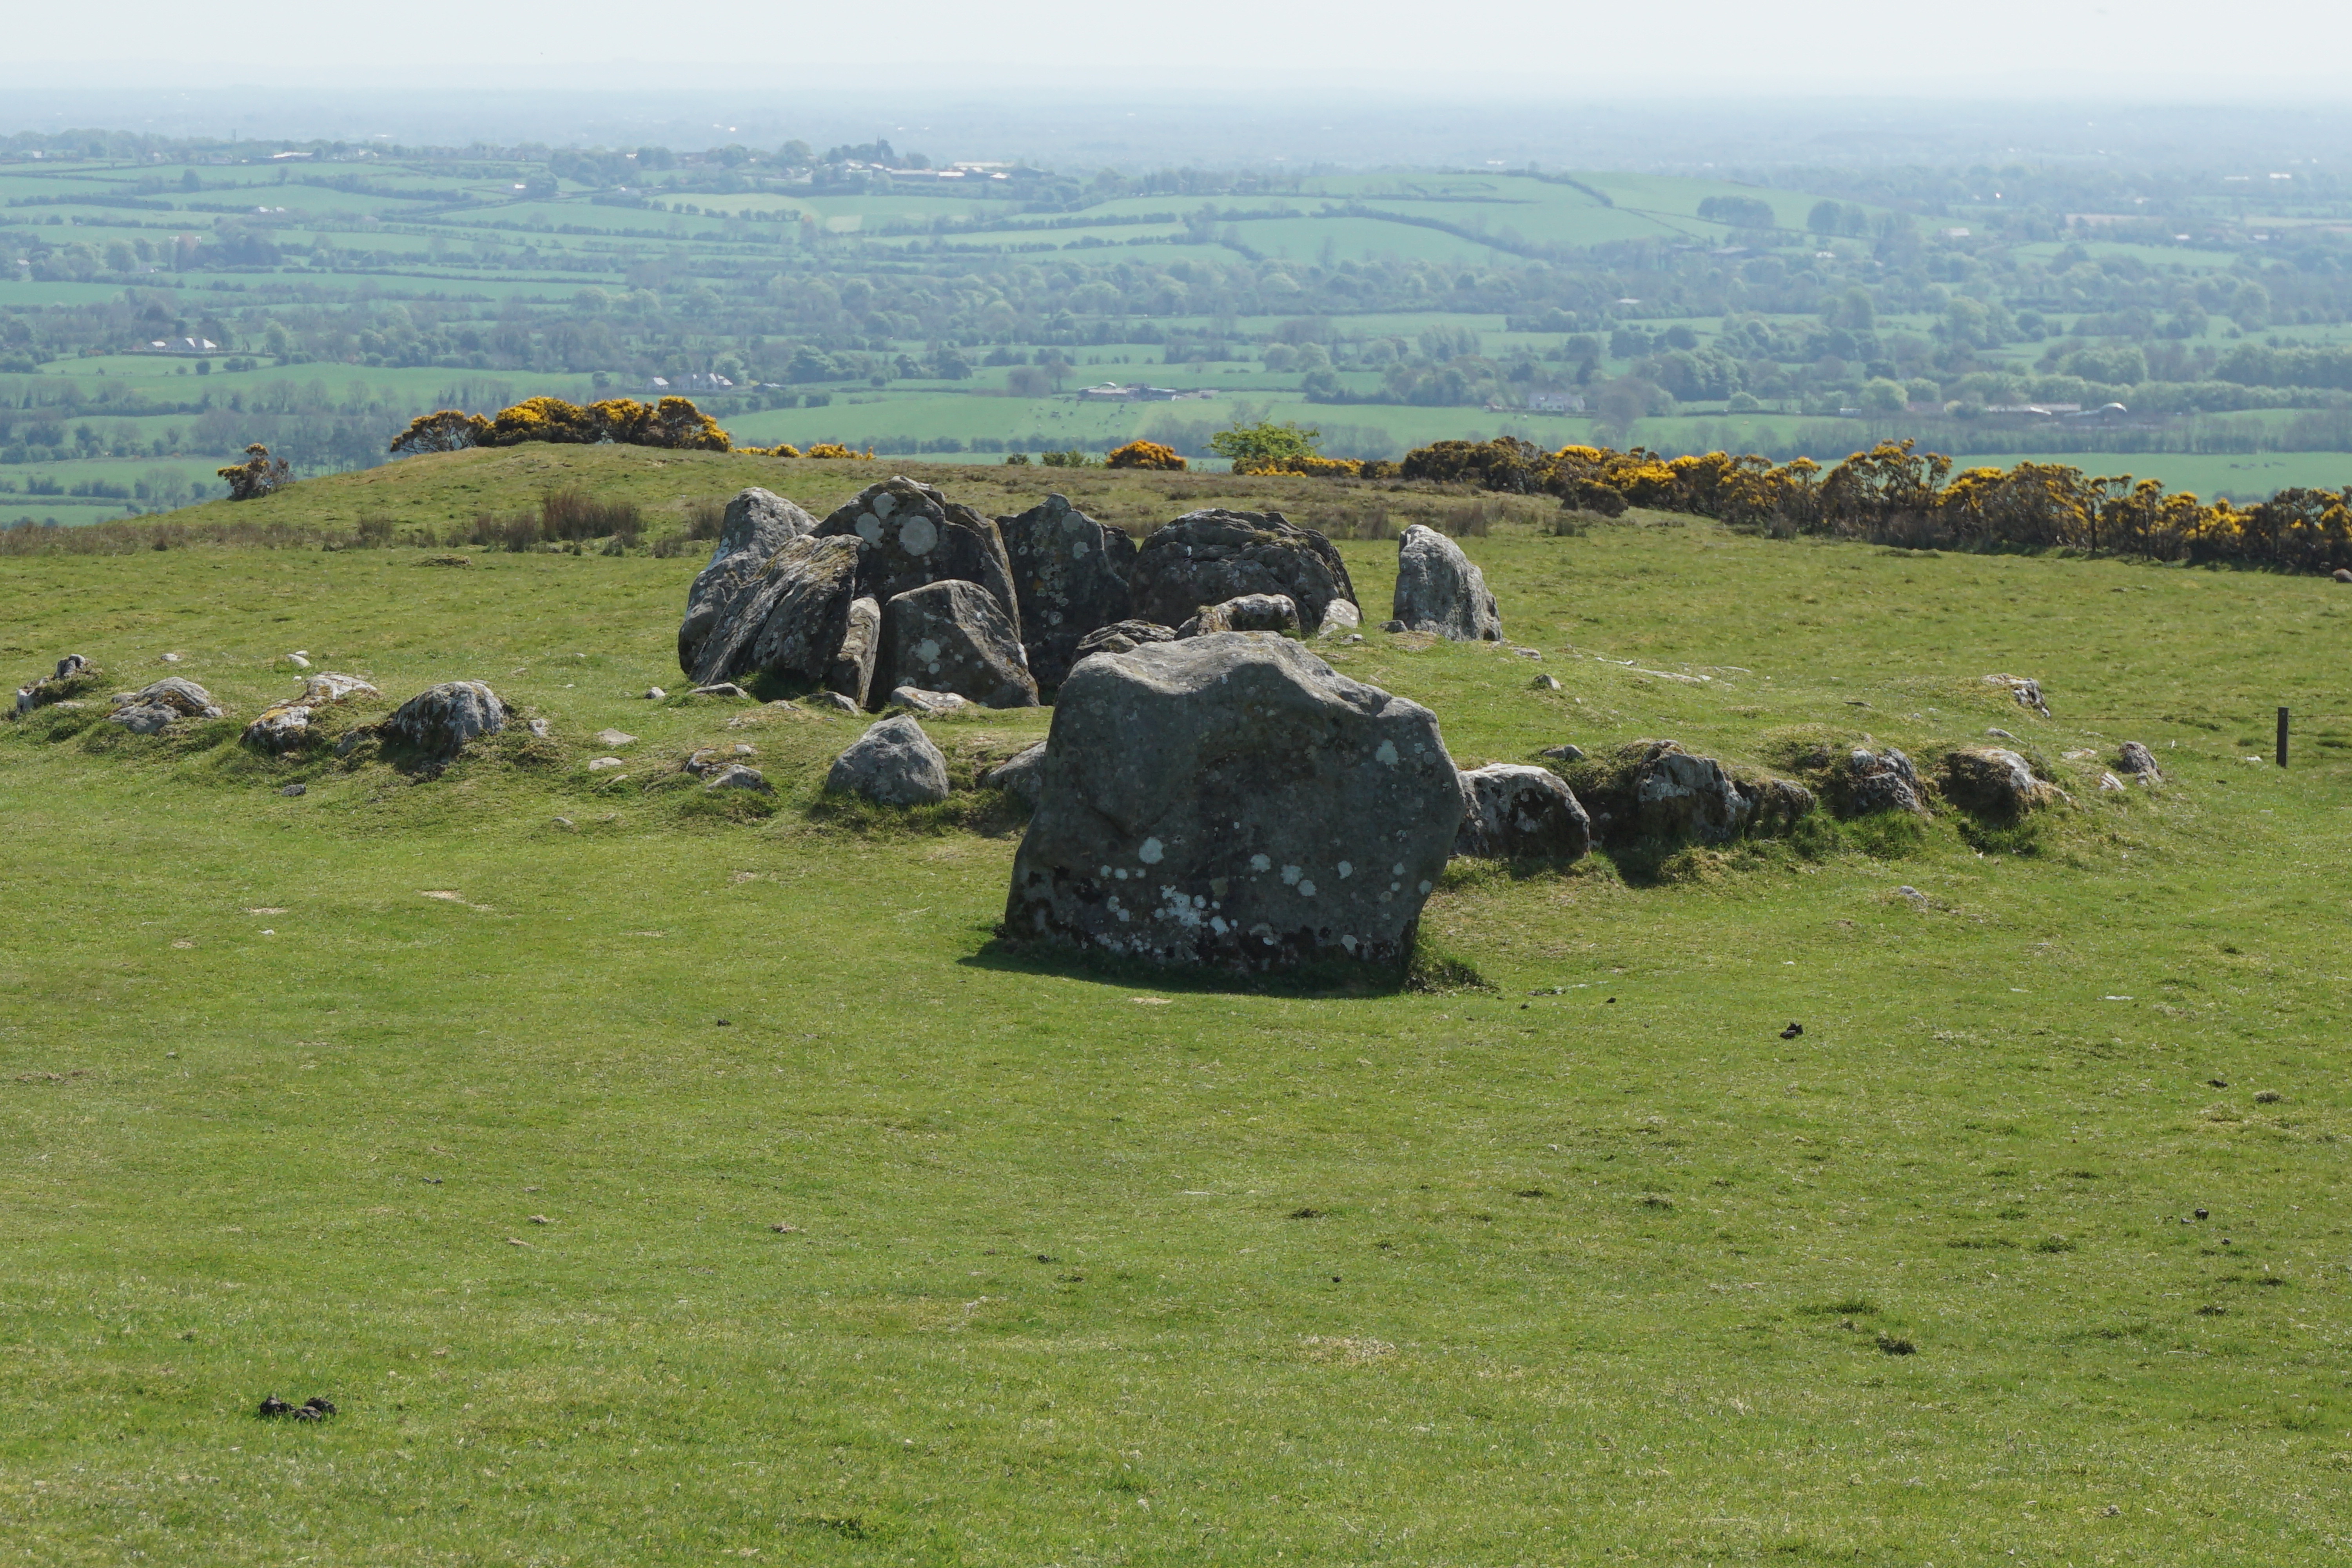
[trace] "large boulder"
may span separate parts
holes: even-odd
[[[791,539],[735,589],[721,608],[719,618],[700,645],[691,674],[697,684],[711,684],[764,671],[814,682],[828,674],[848,632],[862,547],[856,538],[814,536]]]
[[[1925,789],[1909,758],[1900,750],[1890,746],[1882,753],[1857,747],[1848,756],[1843,789],[1847,813],[1858,816],[1894,810],[1926,816]]]
[[[113,698],[114,710],[108,716],[111,721],[138,733],[154,735],[183,718],[210,719],[223,717],[223,710],[201,686],[182,677],[166,677],[133,693],[119,693]]]
[[[1938,782],[1946,797],[1966,810],[1994,820],[2011,821],[2032,810],[2063,797],[2055,785],[2036,777],[2028,761],[2011,750],[1979,746],[1948,752],[1938,772]]]
[[[1462,815],[1462,795],[1433,714],[1414,703],[1339,676],[1297,641],[1243,634],[1220,634],[1090,657],[1074,669],[1056,700],[1037,806],[1016,858],[1004,922],[1008,933],[1162,963],[1264,970],[1325,957],[1400,966],[1410,955],[1421,910],[1448,857]]]
[[[992,708],[1034,707],[1040,698],[1016,630],[992,595],[976,583],[945,579],[894,596],[883,607],[883,644],[891,682],[950,692]]]
[[[2116,772],[2137,778],[2144,783],[2160,782],[2162,777],[2158,764],[2148,748],[2139,742],[2126,742],[2120,746],[2116,763]]]
[[[867,703],[881,643],[882,616],[880,605],[870,597],[859,597],[851,601],[845,631],[824,678],[824,689],[846,697],[860,709]]]
[[[1486,586],[1481,571],[1451,538],[1424,525],[1412,524],[1400,539],[1398,570],[1392,602],[1392,617],[1409,630],[1433,634],[1453,640],[1501,641],[1502,630],[1496,601]]]
[[[1204,605],[1178,629],[1178,637],[1191,637],[1220,632],[1264,631],[1281,635],[1297,635],[1302,629],[1298,610],[1293,601],[1286,595],[1244,595],[1214,605]]]
[[[914,718],[903,714],[879,720],[835,761],[824,785],[828,791],[856,794],[882,805],[907,805],[940,803],[948,797],[949,786],[945,758]]]
[[[1455,854],[1498,858],[1576,860],[1591,848],[1591,832],[1588,816],[1566,782],[1547,769],[1525,764],[1495,763],[1459,773],[1465,814],[1454,845]]]
[[[506,705],[487,684],[478,681],[456,681],[436,685],[408,700],[374,728],[379,740],[431,759],[446,762],[475,738],[502,731],[511,715]]]
[[[1202,608],[1246,595],[1283,595],[1292,599],[1309,635],[1318,630],[1333,600],[1357,601],[1339,553],[1321,533],[1293,525],[1280,515],[1213,509],[1187,513],[1150,535],[1139,549],[1130,577],[1133,613],[1141,619],[1179,626]]]
[[[995,597],[1018,637],[1022,623],[1010,561],[995,522],[966,506],[947,500],[940,490],[899,476],[872,486],[826,517],[814,531],[821,537],[855,537],[862,545],[856,592],[887,606],[894,596],[941,580],[975,582]]]
[[[1138,550],[1125,531],[1098,522],[1076,509],[1064,496],[1054,494],[1028,511],[995,520],[1011,563],[1029,668],[1042,691],[1049,695],[1066,678],[1081,639],[1095,629],[1126,619],[1130,610],[1129,577]]]
[[[793,502],[758,487],[740,490],[726,506],[719,542],[709,560],[690,588],[687,611],[678,634],[678,655],[681,669],[690,676],[696,671],[702,645],[723,620],[728,602],[785,543],[814,531],[817,521]]]

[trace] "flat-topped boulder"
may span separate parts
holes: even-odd
[[[1492,763],[1459,773],[1465,810],[1454,847],[1455,854],[1507,859],[1547,859],[1571,863],[1589,852],[1592,839],[1590,818],[1566,781],[1545,768],[1524,764]]]
[[[205,688],[183,677],[166,677],[135,692],[116,694],[113,699],[114,710],[109,716],[110,721],[137,733],[156,734],[182,719],[213,719],[222,717],[224,711]]]
[[[1478,568],[1451,538],[1424,525],[1412,524],[1400,539],[1398,572],[1392,600],[1392,618],[1405,628],[1461,641],[1501,641],[1501,622],[1496,600]]]
[[[1056,493],[1028,511],[995,520],[1010,561],[1029,668],[1043,694],[1050,695],[1066,676],[1081,639],[1097,628],[1127,619],[1130,606],[1129,578],[1138,550],[1133,541],[1121,530],[1096,521]]]
[[[1007,934],[1162,963],[1263,971],[1325,958],[1398,967],[1410,958],[1421,910],[1448,857],[1463,814],[1462,794],[1433,714],[1415,703],[1340,676],[1296,640],[1225,632],[1087,658],[1059,691],[1034,814],[1015,860],[1005,920]]]
[[[1280,514],[1211,509],[1184,514],[1149,536],[1139,551],[1130,576],[1133,614],[1141,619],[1180,627],[1202,608],[1248,595],[1282,595],[1296,605],[1304,629],[1311,635],[1319,629],[1332,601],[1357,599],[1339,553],[1321,533],[1292,524]]]

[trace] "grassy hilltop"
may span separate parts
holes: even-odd
[[[2344,965],[2352,722],[2340,685],[2352,591],[2315,578],[1768,541],[1654,516],[1557,536],[1507,513],[1471,539],[1518,652],[1373,634],[1330,662],[1433,707],[1464,764],[1663,735],[1731,762],[1774,764],[1800,740],[1891,742],[1923,758],[2002,727],[2074,796],[2023,827],[1827,826],[1793,842],[1553,870],[1457,864],[1428,907],[1425,937],[1484,984],[1348,994],[1105,973],[996,944],[1018,813],[974,792],[912,818],[825,802],[818,783],[860,722],[750,703],[638,697],[677,681],[674,629],[698,558],[383,550],[193,548],[11,559],[0,579],[0,650],[25,679],[80,651],[121,690],[175,670],[206,684],[232,719],[153,740],[53,711],[0,727],[0,1138],[13,1156],[0,1199],[0,1541],[26,1563],[2284,1563],[2340,1554],[2347,1473]],[[570,481],[656,510],[765,482],[819,511],[871,477],[861,466],[546,447],[423,460],[300,486],[239,513],[328,526],[377,506],[420,531]],[[553,734],[499,737],[435,780],[242,752],[237,723],[294,687],[284,653],[406,696],[435,679],[482,678]],[[1440,507],[1291,481],[998,469],[952,481],[990,511],[1062,490],[1138,524],[1214,500]],[[779,796],[717,810],[674,772],[692,746],[748,741]],[[931,721],[961,776],[1045,731],[1042,711]],[[1374,626],[1388,607],[1394,544],[1340,544]],[[2168,783],[2103,795],[2096,777],[2124,739],[2153,747]],[[316,1426],[254,1419],[268,1393],[341,1406]],[[2033,716],[1980,677],[2038,677],[2054,717]],[[2294,767],[2263,763],[2277,705],[2296,710]]]

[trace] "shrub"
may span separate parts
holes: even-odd
[[[394,439],[387,449],[394,456],[459,450],[484,444],[492,427],[491,421],[479,416],[454,409],[445,409],[417,416],[402,434]]]
[[[803,456],[814,459],[871,459],[875,455],[870,448],[863,453],[836,443],[820,443],[810,447]]]
[[[1175,471],[1186,471],[1187,461],[1171,447],[1150,440],[1139,439],[1116,448],[1105,458],[1105,467],[1109,468]]]
[[[222,468],[215,472],[229,487],[229,500],[236,500],[256,499],[274,492],[290,482],[289,466],[285,459],[273,458],[265,445],[256,443],[246,447],[246,462]]]
[[[1061,451],[1049,451],[1042,454],[1041,461],[1045,466],[1078,468],[1101,466],[1100,461],[1081,449],[1072,448]]]

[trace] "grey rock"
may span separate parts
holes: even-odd
[[[2162,775],[2157,761],[2148,748],[2137,742],[2126,742],[2119,748],[2116,769],[2121,773],[2136,776],[2145,782],[2159,782]]]
[[[161,706],[182,717],[197,718],[219,718],[224,711],[205,689],[185,678],[166,677],[132,694],[118,696],[115,700],[119,705]]]
[[[882,805],[908,805],[943,802],[949,795],[946,759],[912,716],[895,714],[877,722],[835,761],[824,787],[833,792],[856,794]]]
[[[793,502],[754,487],[740,492],[727,504],[719,539],[709,562],[689,590],[687,611],[677,637],[680,669],[690,676],[697,670],[703,644],[724,618],[727,604],[788,542],[814,531],[816,521]]]
[[[2006,687],[2018,705],[2034,711],[2046,718],[2051,716],[2044,696],[2036,680],[2005,674],[1990,674],[1982,678],[1986,684]]]
[[[1010,562],[1029,668],[1043,694],[1050,695],[1066,677],[1081,639],[1097,629],[1126,619],[1130,614],[1129,578],[1137,553],[1136,543],[1122,531],[1096,521],[1055,493],[1028,511],[995,520]]]
[[[2063,796],[2055,786],[2035,777],[2029,763],[2015,752],[1999,748],[1969,748],[1948,753],[1938,773],[1938,782],[1946,797],[1968,811],[2000,820],[2011,820]]]
[[[549,739],[551,735],[551,726],[549,721],[544,718],[533,718],[528,721],[526,727],[529,733],[535,739]]]
[[[623,759],[616,756],[605,756],[591,760],[586,765],[586,771],[593,773],[602,773],[624,767],[627,764]]]
[[[597,732],[593,738],[599,745],[615,748],[635,743],[638,737],[609,727]]]
[[[1985,733],[1989,737],[2006,740],[2014,739],[2012,733],[2003,729],[1995,727],[1987,729]]]
[[[1530,689],[1534,689],[1556,691],[1561,689],[1561,685],[1558,679],[1548,674],[1538,674],[1530,683]]]
[[[1286,595],[1244,595],[1213,605],[1205,605],[1177,630],[1180,638],[1225,632],[1265,632],[1296,636],[1302,629],[1297,606]]]
[[[285,660],[298,669],[308,669],[310,666],[310,661],[304,654],[297,652],[285,656]]]
[[[982,786],[1003,790],[1022,798],[1034,807],[1040,797],[1044,784],[1044,770],[1047,742],[1041,740],[1024,748],[1004,762],[984,771],[978,780]]]
[[[1409,628],[1402,620],[1392,619],[1384,623],[1381,628],[1385,633],[1397,634],[1406,632]]]
[[[1494,763],[1458,774],[1464,803],[1464,817],[1454,843],[1454,854],[1498,858],[1572,861],[1587,854],[1592,842],[1590,818],[1566,782],[1546,769],[1523,764]]]
[[[1540,754],[1553,760],[1567,763],[1584,761],[1586,754],[1581,748],[1571,743],[1564,743],[1542,751]]]
[[[2352,568],[2338,567],[2332,574],[2333,580],[2338,584],[2352,584]]]
[[[688,755],[681,765],[683,771],[698,777],[709,777],[756,754],[756,748],[747,743],[738,742],[726,745],[699,748]]]
[[[1410,956],[1422,906],[1443,869],[1462,816],[1462,795],[1433,714],[1416,704],[1339,676],[1296,640],[1240,634],[1219,634],[1092,657],[1078,665],[1058,696],[1039,802],[1015,860],[1005,920],[1007,933],[1160,962],[1264,970],[1323,957],[1399,966]]]
[[[978,584],[997,600],[1019,641],[1022,622],[1009,556],[995,522],[962,504],[950,501],[936,489],[899,476],[872,486],[826,517],[815,531],[822,537],[853,537],[863,545],[857,566],[856,596],[872,597],[886,607],[894,596],[940,581],[959,580]]]
[[[1669,841],[1725,842],[1736,837],[1748,826],[1753,804],[1716,760],[1690,754],[1673,741],[1645,742],[1633,780],[1633,803],[1640,831],[1645,836]]]
[[[859,705],[842,693],[827,690],[813,694],[802,700],[801,706],[825,714],[837,712],[854,714],[862,710]]]
[[[294,783],[285,785],[277,792],[282,796],[290,797],[299,797],[307,795],[307,784],[300,783]]]
[[[282,753],[299,748],[308,739],[311,710],[310,706],[299,703],[283,703],[266,710],[247,725],[241,737],[241,743],[257,750],[276,753]]]
[[[827,689],[846,698],[853,708],[863,708],[870,694],[881,644],[882,611],[877,600],[861,596],[851,601],[845,632],[823,679]]]
[[[690,694],[696,696],[746,700],[751,700],[751,694],[740,686],[730,681],[693,687]]]
[[[1175,640],[1178,635],[1175,628],[1140,620],[1129,619],[1100,627],[1087,634],[1076,645],[1071,663],[1099,652],[1129,652],[1140,646]]]
[[[437,684],[408,700],[374,728],[382,741],[436,760],[448,760],[478,736],[501,731],[510,717],[507,707],[489,687],[479,681],[460,681]]]
[[[666,699],[667,695],[666,689],[655,685],[641,695],[643,700],[660,700]]]
[[[1392,602],[1392,617],[1412,629],[1456,640],[1500,641],[1503,633],[1496,599],[1486,587],[1482,573],[1453,540],[1423,524],[1410,525],[1400,540],[1398,571]]]
[[[1185,514],[1148,536],[1139,552],[1130,577],[1133,613],[1139,618],[1178,626],[1205,607],[1249,594],[1283,595],[1293,600],[1306,632],[1318,631],[1334,600],[1357,601],[1340,555],[1321,533],[1289,523],[1282,515],[1211,509]]]
[[[89,660],[79,655],[68,655],[59,660],[53,673],[16,689],[15,696],[15,714],[20,717],[40,707],[64,703],[70,693],[80,689],[97,679],[98,672]]]
[[[1361,612],[1357,605],[1347,599],[1336,599],[1327,606],[1323,620],[1316,634],[1318,638],[1340,639],[1359,631],[1362,623]],[[1354,636],[1348,640],[1361,642],[1361,636]]]
[[[890,705],[906,708],[927,716],[947,716],[974,706],[969,700],[957,693],[933,690],[905,685],[893,688],[887,699]]]
[[[305,678],[303,692],[298,700],[315,708],[354,699],[381,698],[381,690],[362,678],[337,673],[322,672]]]
[[[183,716],[176,709],[161,704],[133,701],[117,708],[108,715],[109,721],[135,733],[150,735],[160,733]]]
[[[1912,762],[1899,749],[1889,747],[1880,754],[1858,747],[1849,754],[1845,784],[1847,812],[1856,816],[1895,810],[1927,816],[1923,786]]]
[[[2127,788],[2113,773],[2104,772],[2098,777],[2097,786],[2101,793],[2123,792]]]
[[[814,682],[827,672],[846,634],[862,547],[856,538],[814,536],[789,541],[735,590],[723,605],[720,617],[701,644],[692,673],[698,685],[713,684],[761,671]]]
[[[991,708],[1036,706],[1039,700],[1014,624],[1005,616],[994,597],[975,583],[950,578],[897,595],[883,605],[883,661],[894,683],[953,692]]]
[[[729,765],[707,776],[703,786],[707,792],[726,789],[744,789],[764,794],[772,794],[773,790],[759,771],[747,765],[737,763]]]
[[[67,655],[58,661],[50,679],[63,680],[93,668],[89,660],[78,654]]]
[[[1811,814],[1818,805],[1811,791],[1790,779],[1768,778],[1754,785],[1740,785],[1751,806],[1748,830],[1754,836],[1775,837],[1787,833],[1799,820]]]

